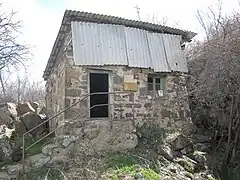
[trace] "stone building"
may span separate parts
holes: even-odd
[[[188,128],[191,121],[186,85],[186,78],[188,70],[186,60],[183,51],[185,43],[190,41],[196,34],[191,32],[160,25],[97,14],[76,11],[66,10],[63,18],[62,23],[45,70],[43,77],[46,82],[46,105],[53,115],[70,106],[75,103],[76,105],[55,118],[51,123],[51,129],[59,127],[58,134],[73,135],[77,137],[81,137],[81,142],[86,141],[93,143],[97,143],[99,148],[130,148],[136,146],[136,127],[141,125],[145,122],[156,126],[181,129]],[[105,94],[86,96],[89,94],[103,91]],[[81,98],[81,102],[76,104]]]

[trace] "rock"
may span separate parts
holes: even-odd
[[[31,112],[28,112],[26,113],[20,117],[20,119],[26,127],[27,130],[29,130],[33,128],[39,124],[43,122],[40,116],[35,113]],[[34,130],[30,133],[31,135],[36,136],[44,132],[45,130],[45,126],[44,124],[40,126]]]
[[[0,172],[0,180],[10,180],[11,179],[9,175],[5,172]]]
[[[56,144],[49,144],[47,145],[42,148],[42,153],[45,155],[49,155],[50,157],[53,153],[53,150],[58,147]]]
[[[37,109],[39,105],[37,105],[39,104],[35,102],[31,103],[27,102],[25,103],[19,103],[17,106],[18,117],[19,116],[20,116],[26,113],[31,112],[37,113]]]
[[[15,130],[15,129],[16,128],[10,129],[5,125],[0,125],[0,138],[3,136],[5,136],[9,138],[11,138],[12,134]]]
[[[195,134],[193,137],[195,142],[198,143],[210,142],[210,138],[207,136],[200,134]]]
[[[180,134],[176,136],[171,138],[170,142],[169,143],[171,146],[172,150],[176,151],[180,151],[188,146],[192,146],[192,143],[190,139],[186,136],[182,134]]]
[[[2,136],[0,140],[0,161],[2,161],[11,160],[12,150],[11,144],[10,143],[8,137],[4,136]]]
[[[17,178],[20,173],[21,172],[23,167],[22,164],[18,164],[14,165],[8,165],[6,168],[7,172],[11,178]]]
[[[138,180],[142,180],[143,176],[142,173],[138,172],[136,174],[136,179]]]
[[[26,162],[27,165],[34,168],[38,168],[42,167],[42,166],[50,161],[50,157],[43,154],[39,154],[32,156],[27,159]]]
[[[17,135],[18,136],[22,136],[27,130],[23,122],[19,120],[18,119],[15,123],[15,132]]]
[[[3,103],[5,104],[1,104],[0,107],[0,115],[1,113],[0,120],[0,124],[7,124],[11,123],[11,122],[16,120],[17,116],[17,106],[13,103]]]
[[[170,148],[171,147],[165,146],[160,146],[162,147],[158,147],[158,154],[162,155],[162,156],[168,160],[172,161],[174,158],[173,154]]]
[[[198,163],[185,156],[181,157],[183,158],[177,158],[176,161],[178,163],[187,171],[191,173],[194,173],[196,164]]]
[[[64,136],[60,136],[56,137],[56,140],[59,145],[65,147],[67,147],[71,144],[77,140],[78,140],[78,136],[66,135],[62,135]]]

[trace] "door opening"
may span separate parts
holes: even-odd
[[[104,118],[109,116],[109,110],[108,105],[100,106],[99,106],[92,108],[91,107],[102,104],[108,104],[109,100],[109,95],[107,94],[104,94],[100,95],[91,95],[90,98],[90,106],[91,110],[90,111],[90,118]],[[90,73],[90,93],[103,92],[109,92],[109,79],[108,74],[102,73]]]

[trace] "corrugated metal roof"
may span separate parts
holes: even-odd
[[[78,65],[126,65],[128,64],[127,60],[125,40],[124,27],[117,25],[111,25],[91,23],[77,22],[72,22],[73,46],[73,51],[75,63]]]
[[[159,72],[170,72],[171,70],[167,61],[164,45],[162,37],[163,34],[153,33],[147,33],[149,47],[152,61],[152,66],[154,70],[154,71]]]
[[[187,64],[186,63],[186,59],[184,55],[180,45],[181,37],[176,35],[162,34],[162,36],[166,53],[167,60],[169,64],[172,71],[187,72],[188,72]]]
[[[66,10],[64,14],[63,20],[56,39],[49,59],[45,70],[43,76],[45,80],[49,75],[55,63],[61,47],[62,47],[63,42],[65,33],[69,32],[70,31],[70,27],[71,21],[76,21],[93,22],[101,24],[101,23],[106,24],[123,25],[127,27],[130,27],[137,28],[153,32],[162,33],[166,33],[178,35],[181,35],[184,41],[191,41],[191,40],[196,34],[192,32],[169,27],[145,22],[130,20],[122,18],[117,17],[98,14],[84,12],[76,11]]]
[[[152,67],[152,63],[147,40],[147,31],[142,30],[138,29],[130,28],[125,28],[125,32],[127,49],[128,63],[129,67],[133,67],[150,68]]]
[[[149,68],[153,69],[156,72],[165,72],[176,71],[187,72],[186,60],[184,57],[180,46],[181,36],[165,34],[154,33],[134,28],[129,28],[124,26],[118,25],[101,24],[84,22],[72,22],[72,36],[74,61],[76,65],[90,65],[94,66],[113,65],[126,65],[130,67]]]

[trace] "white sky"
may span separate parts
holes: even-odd
[[[198,37],[203,37],[203,32],[196,17],[196,13],[197,9],[206,11],[209,6],[216,7],[217,0],[2,0],[2,9],[7,12],[13,10],[18,12],[15,18],[23,21],[23,28],[21,29],[22,33],[21,39],[33,47],[32,50],[33,58],[28,71],[31,75],[30,77],[34,80],[41,80],[46,64],[59,29],[64,12],[66,9],[77,10],[110,15],[118,16],[131,19],[137,19],[137,14],[135,7],[137,4],[140,9],[140,14],[141,20],[150,21],[153,14],[160,22],[163,17],[167,17],[168,26],[169,25],[193,31],[199,34]],[[233,11],[240,11],[240,7],[237,0],[223,0],[223,11],[227,14]]]

